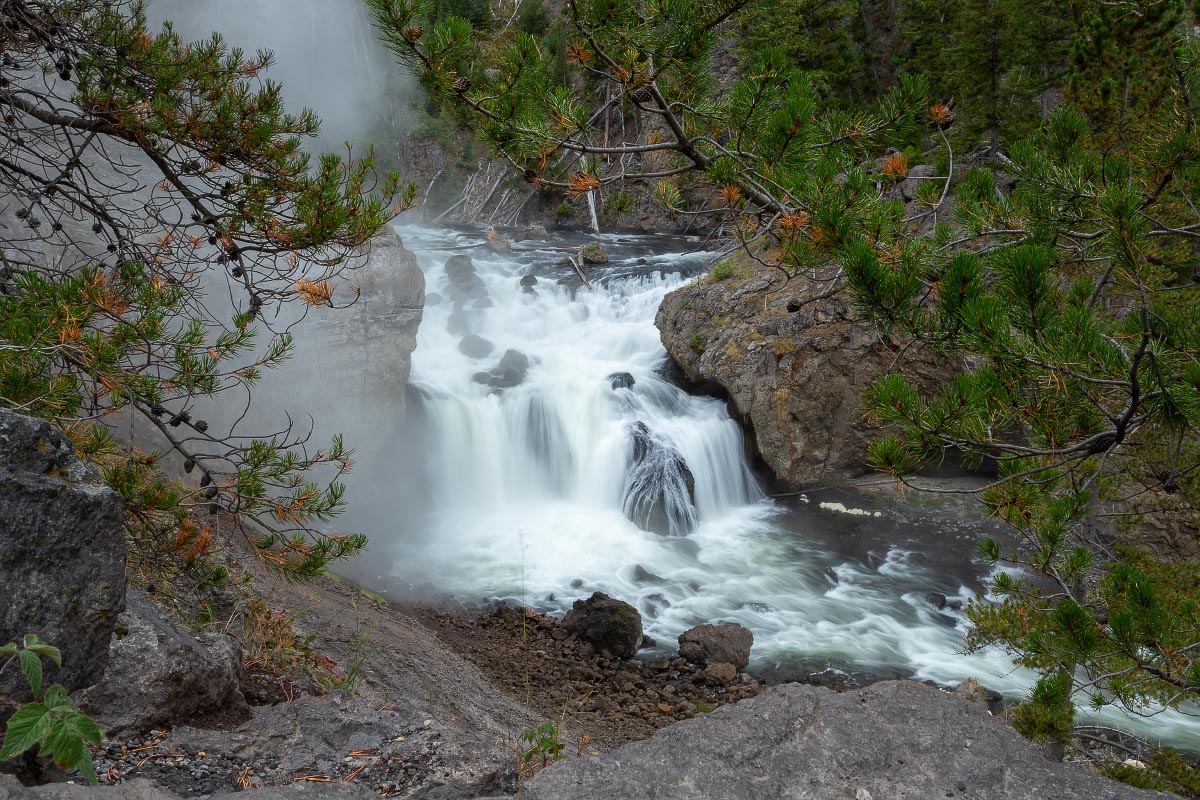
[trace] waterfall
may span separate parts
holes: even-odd
[[[746,461],[741,430],[718,399],[690,396],[662,376],[667,357],[652,321],[665,294],[704,270],[708,258],[667,237],[602,236],[611,264],[588,271],[592,289],[585,289],[564,257],[585,241],[518,243],[512,253],[497,254],[476,246],[483,236],[415,226],[400,229],[427,274],[427,305],[412,363],[412,411],[419,433],[395,462],[394,490],[379,491],[377,516],[352,520],[372,538],[372,563],[393,564],[391,576],[368,575],[376,585],[431,584],[468,602],[508,598],[550,613],[562,613],[576,599],[601,590],[637,606],[660,652],[670,652],[679,633],[702,622],[734,621],[753,631],[752,666],[787,676],[833,673],[846,677],[910,677],[952,684],[969,677],[1013,697],[1026,693],[1034,678],[995,649],[964,655],[965,602],[987,592],[989,568],[974,556],[978,522],[949,526],[935,516],[894,516],[881,500],[830,490],[789,506],[765,498]],[[1155,717],[1157,735],[1200,750],[1200,727],[1180,713]],[[1145,725],[1109,709],[1100,718],[1145,733]],[[351,516],[370,505],[353,500]],[[854,506],[874,502],[868,514]]]

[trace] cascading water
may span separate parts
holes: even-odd
[[[426,271],[429,298],[412,365],[413,420],[420,431],[421,494],[428,508],[415,520],[408,520],[394,578],[434,585],[463,599],[510,598],[554,613],[599,589],[633,604],[642,612],[648,634],[667,646],[682,631],[701,622],[735,621],[755,632],[754,667],[799,675],[832,670],[876,676],[909,676],[951,684],[972,676],[1009,695],[1024,694],[1032,680],[998,652],[961,653],[967,623],[960,604],[986,589],[984,566],[973,559],[974,530],[947,531],[941,524],[902,524],[876,514],[848,514],[840,503],[782,505],[765,498],[747,465],[740,429],[718,400],[688,396],[661,375],[667,358],[652,320],[664,294],[704,268],[707,256],[683,254],[684,243],[660,237],[603,237],[613,263],[592,273],[593,290],[581,288],[553,243],[519,244],[511,255],[464,248],[480,239],[439,229],[407,227],[400,231]],[[1184,716],[1166,713],[1142,732],[1200,749],[1200,728]],[[375,522],[372,540],[387,539]]]

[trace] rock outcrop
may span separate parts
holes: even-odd
[[[1169,800],[1170,795],[1136,789],[1101,778],[1078,766],[1046,761],[1038,747],[990,716],[983,707],[915,682],[884,682],[853,692],[838,693],[810,685],[784,684],[754,698],[669,727],[653,737],[596,757],[564,760],[540,772],[519,794],[525,800],[708,800],[719,797],[743,800],[886,800],[944,798],[988,800]]]
[[[122,500],[102,483],[95,469],[78,458],[70,441],[42,421],[0,410],[0,601],[0,645],[32,632],[62,650],[62,669],[47,665],[46,683],[57,682],[72,690],[92,685],[103,674],[109,658],[109,643],[125,600],[125,537]],[[0,678],[0,695],[23,695],[26,688],[18,670],[10,670]]]
[[[405,247],[398,233],[386,226],[382,233],[372,241],[369,256],[362,267],[346,277],[360,289],[359,300],[349,308],[321,310],[314,314],[321,359],[296,359],[296,364],[288,364],[287,379],[303,386],[328,387],[328,391],[319,398],[318,404],[338,408],[358,394],[371,401],[387,402],[390,410],[402,412],[418,327],[422,319],[425,297],[425,279],[414,254]],[[298,337],[298,347],[303,352],[307,342]],[[311,372],[298,374],[294,371],[307,369]]]
[[[78,784],[57,783],[34,787],[24,787],[8,776],[0,775],[0,800],[178,800],[179,796],[148,780],[140,779],[116,786],[95,787]],[[296,783],[281,787],[266,787],[241,791],[233,791],[212,795],[213,800],[324,800],[373,800],[379,796],[362,785],[345,783]]]
[[[664,345],[687,379],[701,389],[726,394],[733,413],[751,433],[750,439],[766,465],[782,483],[798,487],[821,479],[850,477],[864,472],[868,430],[862,420],[862,393],[876,379],[894,367],[916,378],[924,386],[936,385],[952,375],[951,365],[922,348],[900,349],[883,340],[875,327],[863,319],[844,296],[815,299],[826,286],[818,285],[801,291],[801,279],[787,283],[758,265],[739,265],[722,281],[709,276],[668,294],[660,307],[656,321]]]
[[[576,601],[563,619],[562,625],[573,636],[592,645],[599,652],[607,651],[617,658],[629,658],[636,654],[641,644],[643,635],[640,613],[631,605],[596,591],[589,599]]]
[[[94,717],[111,736],[145,733],[154,727],[170,727],[179,723],[212,718],[227,722],[249,718],[250,710],[240,690],[242,663],[240,644],[225,634],[209,634],[200,639],[193,638],[164,616],[154,604],[137,592],[129,591],[126,602],[126,610],[118,617],[124,634],[113,638],[108,667],[101,681],[77,695],[79,706]]]

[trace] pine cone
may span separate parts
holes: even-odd
[[[639,86],[632,91],[631,96],[634,101],[640,103],[645,103],[651,101],[653,98],[652,92],[648,86]]]
[[[471,81],[469,77],[464,76],[455,80],[452,85],[453,91],[460,94],[464,93],[471,88]]]
[[[402,34],[406,42],[413,44],[416,42],[423,36],[424,28],[420,24],[407,27],[403,29]]]

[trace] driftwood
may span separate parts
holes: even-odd
[[[583,283],[589,290],[593,288],[587,277],[586,277],[582,268],[582,257],[579,262],[572,256],[568,256],[568,260],[580,278]]]

